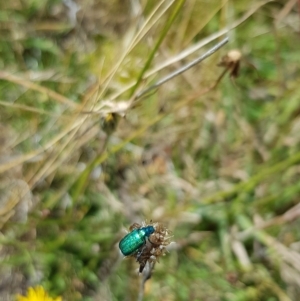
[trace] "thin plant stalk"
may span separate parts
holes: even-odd
[[[171,26],[174,22],[179,13],[180,13],[181,9],[185,2],[185,0],[179,0],[165,26],[162,31],[162,32],[157,41],[146,62],[142,70],[139,75],[137,80],[130,92],[130,97],[134,94],[143,79],[143,77],[146,72],[149,68],[153,60],[153,59],[161,44],[169,30]]]

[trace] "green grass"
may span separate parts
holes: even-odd
[[[1,224],[6,212],[25,200],[21,194],[8,191],[8,185],[21,178],[33,194],[30,212],[22,211],[22,216],[27,216],[27,222],[19,224],[12,219],[5,222],[3,228],[0,274],[1,300],[25,291],[28,286],[43,285],[53,296],[60,295],[66,300],[142,300],[151,300],[280,301],[297,300],[300,292],[299,241],[299,126],[300,90],[298,33],[293,21],[299,18],[297,6],[285,11],[286,1],[269,2],[251,1],[176,1],[169,7],[170,1],[136,1],[141,7],[133,7],[124,1],[79,1],[80,8],[75,24],[68,16],[69,11],[62,1],[12,1],[0,3],[0,213]],[[169,253],[156,264],[151,279],[146,281],[144,290],[139,287],[143,277],[137,274],[138,263],[131,259],[121,260],[117,245],[131,224],[152,220],[166,224],[173,234]],[[179,54],[235,22],[237,26],[229,32],[230,42],[205,61],[139,99],[131,97],[200,55],[221,39],[215,39],[179,60]],[[213,87],[223,70],[217,65],[230,49],[238,49],[242,54],[239,78],[223,77],[217,86]],[[174,64],[163,64],[174,57]]]

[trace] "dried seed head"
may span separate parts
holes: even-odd
[[[239,73],[240,66],[240,62],[242,57],[242,55],[240,51],[236,49],[232,49],[234,50],[230,50],[223,58],[222,56],[221,62],[217,65],[220,66],[225,67],[229,72],[231,77],[237,77]]]
[[[159,257],[164,256],[167,251],[165,247],[170,244],[171,233],[163,224],[159,223],[151,223],[146,226],[152,225],[155,229],[155,233],[151,234],[145,245],[141,247],[139,251],[133,254],[132,257],[135,257],[137,262],[139,262],[140,266],[139,270],[140,274],[143,270],[147,262],[154,263],[159,262]],[[130,228],[131,231],[137,228],[141,228],[140,224],[133,224]]]

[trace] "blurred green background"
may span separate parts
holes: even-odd
[[[0,300],[14,300],[15,293],[24,293],[28,286],[41,285],[53,296],[62,296],[64,300],[141,300],[141,276],[137,274],[138,264],[132,259],[121,259],[117,245],[132,223],[152,220],[165,224],[173,235],[168,254],[157,263],[152,276],[145,284],[143,300],[165,300],[240,301],[256,300],[277,301],[300,300],[300,181],[300,67],[300,28],[299,1],[193,0],[186,1],[114,0],[12,0],[0,2],[0,268]],[[200,64],[139,99],[133,98],[137,93],[202,54],[223,38],[227,32],[230,42]],[[241,53],[238,77],[230,76],[232,63],[224,67],[217,66],[232,48]],[[229,71],[221,78],[224,68]]]

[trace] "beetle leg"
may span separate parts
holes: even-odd
[[[144,244],[142,248],[137,252],[137,258],[136,256],[137,261],[138,261],[144,250],[146,246],[146,244]]]
[[[157,246],[158,244],[151,242],[150,237],[148,237],[148,240],[152,245]]]

